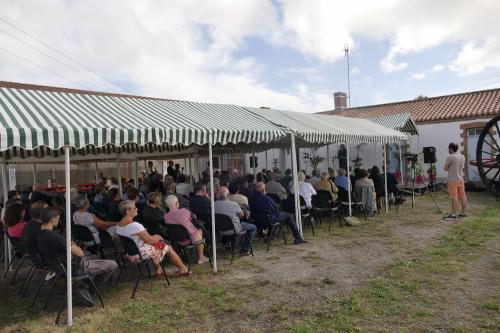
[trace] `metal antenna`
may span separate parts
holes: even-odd
[[[344,55],[347,59],[347,75],[348,93],[347,97],[348,101],[348,107],[350,108],[351,95],[350,84],[350,71],[349,52],[349,47],[347,43],[344,46],[344,51],[345,55]]]

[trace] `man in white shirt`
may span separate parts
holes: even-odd
[[[298,173],[298,179],[299,195],[303,197],[307,208],[311,208],[312,206],[311,202],[312,198],[312,196],[317,194],[317,193],[313,186],[309,183],[305,182],[305,175],[302,171]],[[294,193],[293,183],[291,189],[291,193]]]
[[[451,200],[452,208],[451,214],[443,218],[449,221],[453,221],[466,216],[465,211],[467,207],[467,200],[464,187],[463,171],[465,163],[465,157],[458,152],[458,145],[455,143],[449,143],[449,155],[447,158],[443,169],[448,172],[447,186],[449,195]],[[458,214],[458,199],[460,199],[462,211]]]

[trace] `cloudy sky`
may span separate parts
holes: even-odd
[[[306,112],[315,112],[333,108],[333,91],[347,91],[347,68],[343,50],[345,43],[351,48],[351,106],[357,106],[410,99],[420,95],[431,96],[500,87],[500,0],[355,0],[347,1],[325,0],[170,0],[166,1],[98,0],[81,1],[47,0],[16,1],[0,0],[0,80],[99,90],[204,102],[218,102],[252,106],[264,106]]]

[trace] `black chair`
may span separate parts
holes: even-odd
[[[318,190],[317,195],[312,196],[312,214],[317,220],[321,221],[323,215],[327,214],[329,217],[329,231],[331,228],[332,220],[334,220],[336,214],[338,218],[340,226],[343,227],[339,209],[338,205],[333,201],[330,193],[327,191]]]
[[[19,293],[23,298],[25,297],[30,285],[33,278],[37,272],[41,272],[44,279],[48,270],[43,261],[40,254],[37,252],[28,252],[29,260],[30,258],[31,265],[24,279],[20,289]]]
[[[113,254],[115,261],[121,266],[125,266],[126,264],[124,261],[124,251],[119,250],[110,234],[107,231],[98,229],[100,242],[99,249],[102,259],[105,259],[105,255],[107,250],[111,250]]]
[[[226,215],[220,214],[215,214],[215,230],[222,235],[230,236],[231,238],[228,248],[230,250],[231,258],[231,263],[233,262],[235,250],[242,247],[244,241],[248,240],[250,247],[250,252],[253,257],[253,251],[251,243],[247,235],[245,230],[241,230],[240,232],[236,232],[234,225],[230,217]]]
[[[72,231],[72,238],[83,248],[87,249],[94,254],[98,253],[99,247],[92,233],[88,227],[81,225],[73,224],[71,225]],[[90,243],[93,245],[88,245]]]
[[[300,210],[302,222],[303,227],[304,226],[308,226],[311,228],[313,235],[315,234],[312,215],[311,216],[311,211],[306,205],[305,199],[301,196],[299,196],[300,204]],[[289,194],[287,198],[284,203],[284,211],[290,214],[295,214],[295,199],[294,194]]]
[[[339,204],[341,208],[343,211],[343,216],[348,215],[349,199],[348,191],[344,189],[339,187],[338,198]],[[351,209],[356,213],[362,212],[366,221],[367,217],[366,212],[363,207],[363,203],[358,198],[354,192],[355,191],[351,191]]]
[[[4,279],[6,278],[16,258],[20,260],[15,270],[10,283],[14,284],[17,275],[21,267],[25,261],[29,258],[24,247],[20,238],[8,236],[8,238],[12,246],[11,259],[8,265],[4,275]]]
[[[45,264],[49,270],[57,273],[51,284],[49,293],[46,298],[43,307],[44,311],[45,310],[52,295],[54,290],[57,283],[60,279],[65,280],[67,279],[66,265],[65,261],[58,257],[50,258],[50,261],[42,257]],[[99,290],[96,285],[91,275],[86,273],[82,273],[72,270],[72,282],[75,287],[79,283],[85,283],[94,290],[99,299],[102,307],[104,308],[104,304]],[[56,326],[59,322],[59,320],[67,300],[67,294],[65,293],[62,301],[59,306],[57,316],[55,322]],[[44,276],[39,286],[35,296],[35,301],[45,281],[45,276]],[[51,266],[50,262],[58,263]],[[79,262],[77,262],[75,266],[79,266]]]
[[[282,210],[282,201],[278,195],[274,193],[267,193],[267,197],[268,196],[275,202],[278,207],[279,210]]]
[[[189,271],[191,271],[191,267],[196,253],[196,249],[199,244],[203,245],[204,250],[204,254],[208,257],[211,268],[212,266],[212,260],[209,253],[205,239],[203,237],[201,240],[194,242],[192,241],[188,232],[184,226],[180,225],[168,224],[167,229],[167,238],[171,241],[173,246],[176,248],[177,252],[181,253],[184,259],[188,264]],[[190,255],[188,256],[187,250],[190,251]]]
[[[282,235],[285,245],[288,244],[283,230],[280,223],[273,223],[271,216],[265,212],[261,211],[252,211],[252,217],[254,222],[259,229],[268,229],[268,233],[265,240],[267,243],[267,248],[266,252],[268,252],[272,241],[275,237],[279,237],[280,233]]]
[[[146,269],[150,278],[152,277],[150,269],[148,265],[154,261],[150,258],[143,258],[134,240],[128,237],[119,235],[120,240],[125,252],[129,256],[139,256],[140,260],[136,264],[138,271],[131,297],[133,299],[135,296],[136,291],[138,287],[139,280],[143,278],[143,274],[142,272],[141,265],[145,266]],[[166,280],[168,285],[170,285],[170,283],[162,262],[159,263],[162,269],[163,274]],[[123,268],[120,268],[120,271],[116,281],[117,285],[121,276]]]

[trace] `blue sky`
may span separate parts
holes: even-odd
[[[347,91],[346,64],[342,49],[345,42],[351,46],[351,106],[357,106],[411,99],[419,95],[432,96],[500,87],[500,20],[496,17],[500,9],[500,2],[492,0],[442,0],[438,2],[427,0],[356,0],[345,2],[334,0],[301,1],[297,0],[172,0],[167,2],[119,0],[74,2],[66,0],[49,0],[42,2],[0,0],[2,11],[0,17],[38,38],[67,56],[55,52],[4,22],[0,20],[0,62],[0,80],[155,96],[176,99],[271,107],[306,112],[315,112],[333,108],[333,91]],[[92,69],[91,73],[80,64]]]

